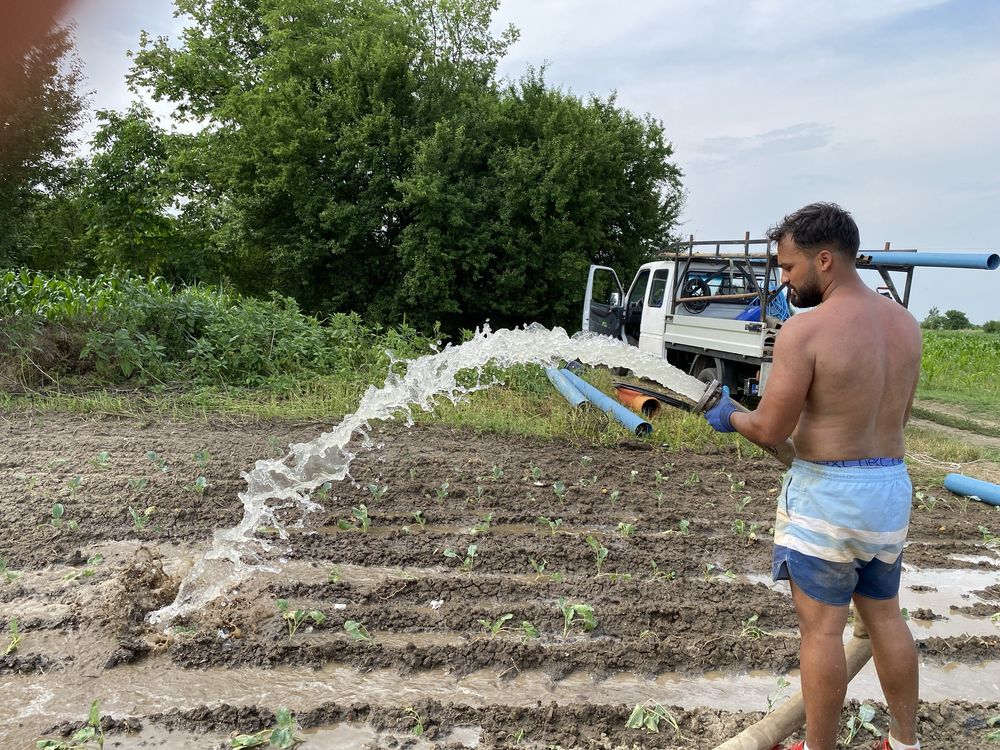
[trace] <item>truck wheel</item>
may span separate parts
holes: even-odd
[[[709,383],[716,379],[719,379],[718,372],[716,367],[706,367],[701,369],[696,376],[698,380],[705,383]]]

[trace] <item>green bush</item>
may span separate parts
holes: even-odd
[[[1000,333],[1000,320],[990,320],[983,324],[982,329],[985,333]]]

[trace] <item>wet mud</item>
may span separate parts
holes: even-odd
[[[0,416],[0,559],[0,677],[0,748],[29,748],[40,737],[67,737],[86,720],[91,701],[100,701],[108,747],[224,748],[232,736],[272,728],[279,706],[292,710],[307,748],[458,748],[462,747],[711,748],[740,731],[797,690],[798,630],[787,587],[770,582],[770,533],[781,468],[769,461],[662,449],[631,440],[605,447],[476,433],[439,426],[386,424],[372,432],[373,446],[355,445],[350,478],[312,496],[324,507],[316,521],[280,540],[269,527],[256,531],[281,549],[282,571],[253,574],[227,595],[166,627],[147,624],[146,614],[172,602],[182,577],[211,544],[212,534],[241,520],[241,475],[260,457],[280,457],[289,443],[311,441],[331,423],[182,422],[5,413]],[[915,497],[901,599],[908,608],[927,684],[919,721],[924,746],[968,749],[992,746],[990,719],[1000,712],[1000,554],[986,529],[1000,534],[996,511],[977,502],[921,504]],[[872,675],[853,686],[843,713],[843,738],[862,700],[876,707],[875,726],[886,727],[885,705]],[[625,726],[636,704],[663,707],[657,733]],[[864,730],[843,746],[868,748],[876,738]],[[13,621],[20,639],[11,649]]]

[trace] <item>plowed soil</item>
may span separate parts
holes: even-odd
[[[84,722],[92,700],[99,700],[108,747],[223,748],[232,735],[271,728],[279,705],[291,709],[307,748],[363,747],[712,748],[764,716],[766,701],[738,695],[741,676],[797,681],[798,633],[787,588],[769,583],[771,527],[781,468],[768,460],[747,460],[728,453],[697,454],[633,441],[602,447],[389,423],[371,435],[379,447],[358,446],[349,479],[312,498],[325,506],[319,525],[290,529],[281,573],[254,575],[224,598],[167,628],[146,623],[146,614],[172,602],[182,575],[211,544],[212,532],[236,525],[242,517],[240,474],[260,458],[280,456],[289,443],[309,441],[331,424],[182,422],[18,413],[0,415],[0,618],[0,748],[29,748],[41,737],[66,738]],[[989,624],[1000,609],[1000,561],[990,529],[1000,534],[1000,516],[988,505],[955,499],[941,489],[936,500],[915,499],[906,559],[908,570],[950,570],[970,578],[960,615],[983,624],[977,635],[916,635],[925,669],[970,670],[977,680],[1000,682],[1000,628]],[[970,702],[942,694],[919,707],[922,746],[968,750],[992,747],[990,719],[1000,713],[1000,693],[993,699]],[[665,709],[658,733],[626,727],[639,688]],[[693,686],[684,701],[658,691],[668,681],[685,685]],[[844,746],[869,747],[876,738],[864,729]],[[956,616],[954,611],[913,612],[927,622]],[[876,727],[886,727],[885,706],[873,695]],[[278,609],[278,599],[303,615],[298,626]],[[852,700],[843,710],[843,737],[859,704]],[[23,640],[8,649],[13,620]],[[724,700],[702,690],[707,677]],[[562,608],[585,604],[568,618]],[[344,623],[359,623],[352,638]]]

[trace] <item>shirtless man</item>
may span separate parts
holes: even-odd
[[[864,285],[854,265],[860,237],[852,216],[834,204],[815,203],[799,209],[767,234],[777,245],[777,259],[792,302],[798,308],[816,308],[785,321],[775,343],[772,371],[757,410],[737,412],[727,394],[705,416],[717,431],[736,431],[757,444],[773,447],[791,436],[798,456],[783,479],[775,526],[773,578],[789,580],[801,631],[800,661],[802,690],[806,714],[806,740],[791,750],[834,750],[847,685],[843,636],[851,599],[870,634],[874,661],[890,714],[890,735],[880,747],[895,750],[917,747],[918,662],[913,639],[901,615],[898,598],[903,543],[907,534],[912,490],[905,465],[903,429],[908,419],[919,374],[922,340],[918,324],[905,308]]]

